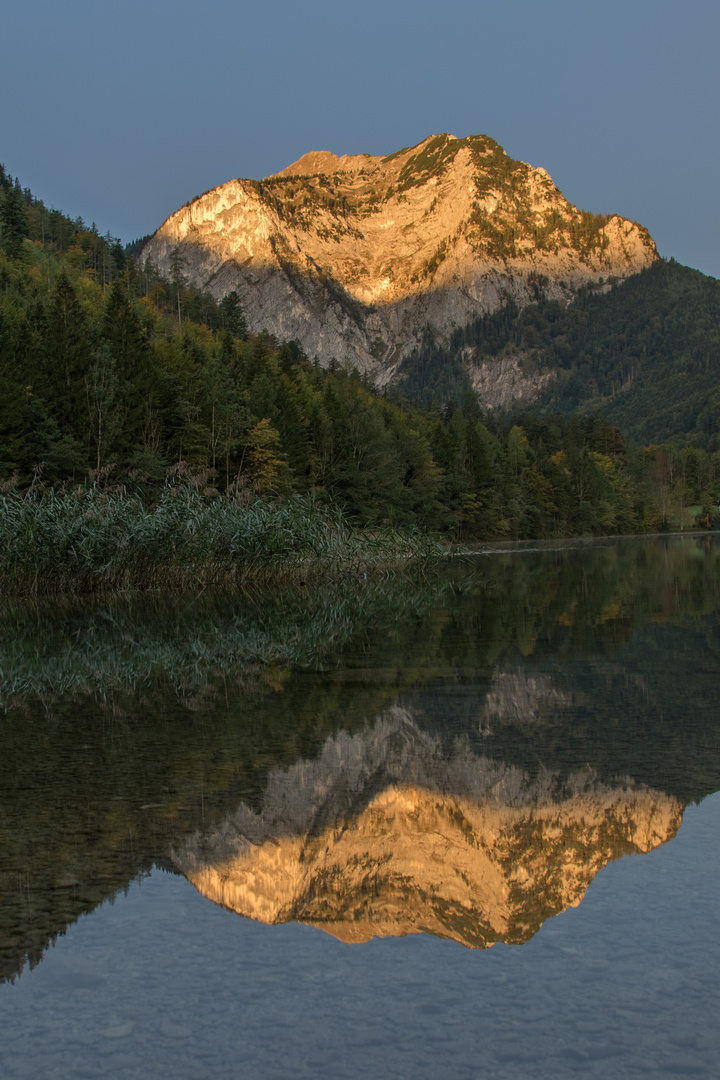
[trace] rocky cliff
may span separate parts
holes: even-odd
[[[389,382],[428,326],[443,343],[454,329],[501,305],[510,296],[521,304],[533,298],[540,279],[548,296],[570,299],[579,285],[632,275],[656,259],[655,245],[643,227],[618,216],[593,215],[568,203],[545,170],[511,159],[495,141],[483,135],[459,139],[443,133],[384,158],[365,155],[338,157],[328,152],[311,152],[276,176],[261,181],[236,179],[201,195],[169,217],[142,251],[169,274],[173,251],[184,259],[184,274],[219,298],[235,288],[240,296],[252,330],[266,329],[281,339],[297,338],[311,357],[357,367],[381,385]]]
[[[448,749],[419,729],[408,712],[395,707],[362,735],[329,738],[319,759],[271,774],[261,813],[242,807],[211,835],[195,836],[174,852],[173,862],[205,896],[241,914],[270,924],[294,920],[314,924],[343,940],[356,943],[372,937],[427,932],[481,948],[499,940],[518,943],[528,940],[548,917],[580,902],[592,878],[610,860],[631,852],[646,852],[674,836],[682,817],[682,808],[675,798],[620,782],[614,788],[596,783],[591,773],[577,774],[560,786],[547,772],[532,780],[519,770],[475,755],[464,741]]]

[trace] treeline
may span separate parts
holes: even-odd
[[[37,231],[38,202],[4,174],[0,192],[0,380],[0,483],[5,491],[64,489],[91,484],[157,501],[169,478],[191,480],[208,499],[227,493],[235,499],[313,494],[318,500],[342,508],[354,524],[417,526],[468,540],[633,532],[686,525],[680,506],[697,506],[710,524],[720,493],[720,454],[668,446],[631,452],[617,428],[600,417],[484,417],[471,393],[454,404],[423,408],[380,396],[356,373],[311,363],[296,342],[278,342],[267,333],[249,334],[238,297],[232,293],[220,302],[188,284],[179,254],[168,278],[78,221],[64,220],[55,238]]]
[[[521,309],[512,301],[456,331],[447,347],[438,345],[428,333],[422,347],[404,362],[404,394],[426,400],[445,395],[449,384],[457,399],[469,385],[469,374],[460,357],[469,349],[477,365],[502,356],[519,356],[525,369],[557,372],[537,405],[538,412],[596,412],[622,429],[627,438],[639,443],[658,442],[673,439],[712,450],[720,448],[720,282],[673,261],[658,261],[608,290],[586,287],[569,304],[546,298],[543,277],[534,280],[535,302]]]

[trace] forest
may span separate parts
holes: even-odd
[[[133,500],[150,512],[172,489],[191,488],[199,501],[246,505],[306,498],[315,506],[337,510],[352,527],[422,530],[460,542],[629,533],[714,526],[720,497],[720,453],[713,399],[717,322],[697,322],[693,337],[687,329],[682,297],[719,287],[709,278],[693,285],[691,270],[662,263],[604,296],[583,295],[565,310],[545,298],[521,312],[509,306],[458,333],[454,347],[471,342],[487,356],[512,348],[552,358],[561,370],[552,402],[534,414],[485,414],[461,380],[438,383],[439,393],[413,395],[412,380],[403,386],[403,397],[379,393],[355,371],[320,366],[293,341],[276,341],[268,332],[250,333],[235,292],[218,302],[188,281],[178,252],[169,279],[131,246],[46,206],[0,166],[0,494],[6,514],[23,503],[101,493],[104,500]],[[701,446],[687,428],[646,446],[633,437],[637,422],[617,423],[607,402],[593,412],[585,410],[578,387],[591,368],[598,385],[623,377],[641,383],[645,369],[662,364],[677,335],[688,341],[687,385],[703,395],[708,436]],[[648,317],[659,283],[670,281],[677,303]],[[649,325],[630,347],[626,327],[634,319]],[[572,346],[573,334],[584,342],[583,351]]]
[[[470,373],[460,358],[469,351],[477,366],[505,355],[519,358],[525,371],[551,372],[556,375],[532,409],[538,414],[597,414],[618,427],[636,444],[670,441],[711,451],[720,448],[720,281],[672,261],[660,260],[622,282],[582,288],[570,304],[547,296],[548,282],[539,275],[533,283],[535,302],[520,309],[511,298],[499,309],[457,330],[447,346],[438,345],[428,333],[422,346],[405,361],[403,393],[429,401],[438,396],[459,398],[470,385]]]

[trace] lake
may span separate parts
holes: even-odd
[[[29,603],[5,599],[0,634],[0,1071],[1,1077],[515,1078],[710,1076],[719,1060],[720,843],[720,544],[716,536],[548,544],[472,553],[421,570],[259,591]]]

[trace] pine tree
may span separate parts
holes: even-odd
[[[73,437],[82,443],[86,441],[87,431],[86,377],[91,363],[91,351],[89,329],[84,311],[66,274],[62,271],[58,276],[45,321],[43,340],[45,364],[44,393],[49,406],[63,433]]]
[[[26,203],[20,190],[16,185],[6,189],[4,198],[0,204],[0,234],[4,249],[11,258],[15,259],[20,256],[24,240],[29,236],[30,230],[26,208]]]
[[[176,301],[178,321],[179,326],[182,322],[181,303],[182,295],[187,285],[188,280],[183,271],[187,261],[177,244],[170,254],[170,279],[174,288]]]
[[[106,459],[108,452],[112,452],[115,439],[123,421],[122,413],[118,408],[118,386],[117,365],[106,342],[103,342],[96,351],[86,379],[86,395],[94,457],[95,475],[99,475],[103,465],[107,464]]]
[[[236,290],[232,290],[220,302],[222,317],[223,328],[243,340],[247,339],[248,329],[246,319]]]

